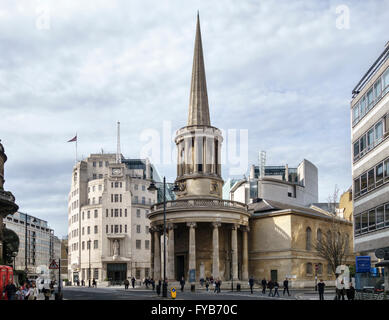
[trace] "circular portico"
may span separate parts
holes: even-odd
[[[192,198],[194,199],[182,199],[166,202],[167,250],[167,279],[172,280],[178,280],[183,276],[188,280],[190,272],[194,273],[196,279],[211,277],[223,280],[248,279],[248,253],[247,236],[249,216],[246,205],[238,202],[219,199]],[[159,203],[152,206],[152,211],[148,216],[151,221],[152,245],[152,273],[155,279],[161,279],[161,234],[163,234],[163,203]]]

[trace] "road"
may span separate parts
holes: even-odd
[[[163,299],[150,289],[143,288],[131,288],[126,291],[125,292],[124,287],[104,287],[98,288],[80,287],[73,286],[71,287],[63,287],[63,298],[67,300],[150,300]],[[176,300],[318,300],[318,294],[312,291],[293,290],[290,297],[282,295],[282,290],[280,293],[280,297],[269,297],[267,292],[264,296],[260,290],[255,290],[253,294],[246,290],[239,292],[227,290],[223,290],[218,294],[212,291],[198,290],[195,292],[190,292],[190,290],[185,290],[184,292],[178,291]],[[325,300],[332,300],[335,294],[329,291],[325,296]],[[170,300],[170,292],[167,293]]]

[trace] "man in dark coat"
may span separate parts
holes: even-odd
[[[288,287],[288,283],[289,283],[287,278],[286,278],[283,283],[284,288],[283,293],[284,296],[286,291],[287,292],[289,297],[290,295]]]
[[[183,276],[182,277],[180,281],[181,288],[181,292],[185,291],[184,290],[185,282],[185,280]]]
[[[324,300],[324,292],[325,284],[322,279],[319,280],[321,281],[317,284],[319,296],[319,300]]]
[[[267,282],[265,278],[261,281],[262,289],[262,294],[265,294],[266,292],[266,290]]]
[[[251,294],[253,294],[253,288],[254,282],[254,278],[251,276],[249,280],[250,290],[251,290]]]
[[[125,290],[128,290],[129,285],[129,281],[130,280],[126,279],[124,281]]]
[[[132,287],[135,288],[135,282],[136,280],[133,276],[131,280],[132,283]]]
[[[355,296],[355,289],[352,284],[351,282],[350,285],[349,289],[346,290],[347,299],[350,300],[354,300]]]
[[[16,291],[17,291],[16,287],[14,283],[11,283],[7,284],[3,292],[7,294],[7,299],[9,300],[13,300],[15,299]]]
[[[267,284],[268,287],[270,291],[269,292],[269,296],[272,296],[272,291],[274,287],[274,284],[272,280],[269,280]]]

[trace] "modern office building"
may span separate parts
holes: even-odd
[[[60,246],[59,239],[54,234],[54,230],[49,227],[47,221],[38,218],[21,212],[16,212],[15,214],[7,216],[4,220],[6,228],[14,231],[19,236],[19,250],[15,260],[15,266],[17,270],[23,270],[28,269],[28,274],[32,276],[37,272],[36,268],[43,265],[48,267],[52,259],[60,257]]]
[[[71,187],[68,199],[68,279],[72,281],[95,279],[100,283],[107,280],[119,282],[133,276],[139,279],[150,276],[150,245],[149,222],[147,218],[151,205],[156,202],[157,194],[147,190],[152,180],[161,181],[153,165],[146,159],[125,159],[119,152],[115,154],[92,154],[85,160],[77,162],[73,169]]]
[[[353,184],[353,210],[355,230],[355,251],[362,255],[371,255],[373,263],[378,261],[374,253],[376,249],[389,246],[389,123],[389,42],[382,53],[363,76],[352,92],[351,109],[352,170]]]
[[[7,159],[3,145],[0,142],[0,261],[3,257],[3,230],[4,226],[3,224],[3,220],[7,215],[15,213],[19,209],[15,202],[15,198],[11,192],[4,190],[5,175],[4,174],[4,165]]]

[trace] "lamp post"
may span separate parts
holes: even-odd
[[[89,246],[89,270],[88,272],[89,288],[91,287],[91,257],[90,253],[91,247],[91,241],[89,238],[88,242]]]
[[[163,280],[162,295],[163,297],[167,297],[167,292],[166,271],[166,178],[164,175],[163,180],[163,231],[163,238],[164,236],[163,245]],[[156,191],[159,189],[155,186],[154,182],[151,182],[150,186],[146,189],[149,191]],[[179,189],[178,188],[175,184],[173,191],[177,191]]]

